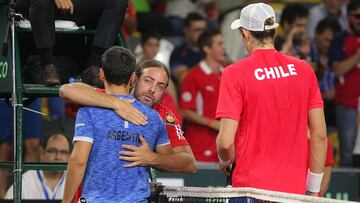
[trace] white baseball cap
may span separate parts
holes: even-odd
[[[277,23],[275,23],[275,13],[272,7],[266,4],[262,3],[254,3],[256,4],[251,4],[247,6],[242,9],[240,14],[240,18],[235,20],[231,23],[231,29],[233,30],[237,29],[241,27],[251,31],[263,31],[277,28],[280,25]],[[265,25],[265,21],[269,18],[270,18],[273,17],[274,21],[274,25]]]

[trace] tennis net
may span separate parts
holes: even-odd
[[[234,202],[239,203],[251,203],[255,202],[266,203],[270,203],[274,202],[279,203],[305,203],[309,202],[320,203],[340,203],[351,202],[349,201],[338,200],[302,195],[294,194],[251,188],[213,188],[191,187],[180,187],[160,186],[156,186],[149,201],[152,203],[180,202],[183,203],[198,203],[202,202],[207,203],[230,203]]]

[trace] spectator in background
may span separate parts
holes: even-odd
[[[190,13],[184,21],[184,26],[185,42],[180,46],[175,48],[171,55],[170,59],[170,63],[171,75],[179,85],[189,70],[198,63],[201,59],[201,55],[199,50],[197,46],[197,41],[201,33],[205,30],[207,25],[206,20],[201,14],[197,13]]]
[[[161,37],[158,33],[149,31],[142,34],[140,43],[141,43],[142,50],[142,54],[137,55],[136,60],[137,64],[150,59],[155,59],[156,56],[159,50],[160,43]]]
[[[319,82],[320,91],[321,91],[324,102],[324,108],[326,121],[327,125],[335,127],[335,111],[334,94],[335,96],[334,86],[335,76],[328,62],[329,62],[328,57],[330,45],[333,38],[335,36],[340,32],[341,32],[341,28],[337,20],[332,18],[327,18],[320,21],[315,30],[315,36],[311,43],[311,61]]]
[[[207,19],[209,28],[216,29],[219,27],[219,20],[220,10],[218,6],[214,0],[212,1],[204,0],[200,5],[203,9]]]
[[[335,86],[336,119],[336,123],[340,141],[340,166],[352,166],[353,162],[352,157],[354,145],[356,137],[357,126],[356,122],[357,114],[358,100],[360,96],[360,26],[360,1],[356,0],[351,0],[347,6],[347,15],[349,23],[349,28],[338,36],[333,39],[330,49],[329,58],[329,63],[332,67],[336,77]]]
[[[141,59],[143,60],[150,59],[155,59],[160,61],[166,65],[169,66],[169,62],[171,53],[174,49],[174,45],[169,41],[161,36],[158,32],[154,31],[148,31],[143,33],[142,33],[140,41],[140,43],[136,45],[134,52],[136,56],[137,62],[138,63],[140,63]]]
[[[194,3],[190,0],[167,0],[166,4],[165,15],[166,16],[169,23],[169,34],[175,36],[182,36],[183,34],[184,20],[190,13],[198,11],[197,10],[197,8],[195,3]]]
[[[134,5],[133,0],[129,0],[128,2],[128,6],[126,10],[126,13],[124,18],[124,22],[121,28],[121,30],[125,37],[125,39],[128,39],[128,36],[131,35],[135,34],[137,31],[137,18],[136,11]]]
[[[56,171],[30,170],[23,173],[22,192],[22,199],[52,200],[56,199],[61,200],[63,195],[65,182],[66,172],[62,171]],[[53,134],[45,139],[40,150],[41,151],[40,158],[41,162],[58,163],[64,163],[68,160],[71,150],[71,145],[69,139],[62,134]],[[13,186],[11,186],[6,194],[5,199],[13,199]]]
[[[39,153],[40,141],[43,135],[43,130],[41,120],[41,115],[27,110],[23,110],[23,121],[24,125],[23,127],[24,161],[33,162],[39,161]],[[8,161],[12,159],[10,157],[12,148],[13,140],[13,111],[10,105],[9,105],[4,101],[0,101],[0,126],[2,126],[0,134],[0,161]],[[4,170],[0,170],[0,198],[2,198],[5,194],[7,182],[6,171]],[[40,112],[41,99],[37,99],[27,107],[31,109]]]
[[[195,157],[197,161],[206,162],[218,162],[218,157],[216,151],[216,139],[219,128],[219,121],[215,119],[215,115],[221,75],[223,70],[222,63],[225,59],[224,39],[218,30],[210,30],[204,32],[199,38],[198,42],[199,48],[203,56],[203,60],[192,69],[185,77],[181,86],[180,107],[184,118],[187,122],[185,135],[193,151]]]
[[[39,53],[44,70],[42,74],[42,78],[39,82],[46,85],[56,85],[60,83],[58,71],[54,65],[53,48],[55,45],[55,19],[68,20],[72,20],[79,26],[84,25],[88,28],[97,29],[93,40],[89,58],[88,59],[87,66],[96,65],[94,66],[99,66],[101,62],[101,57],[106,49],[114,45],[118,33],[119,33],[123,20],[127,6],[127,1],[121,0],[98,0],[89,2],[86,0],[17,0],[16,5],[17,9],[30,19],[34,39],[37,50]]]
[[[309,38],[313,39],[315,36],[316,27],[320,21],[326,18],[332,18],[336,20],[340,23],[342,30],[346,30],[348,26],[345,1],[343,0],[323,0],[323,3],[322,3],[311,8],[309,14],[307,28],[306,33]]]
[[[100,67],[96,66],[92,66],[83,71],[83,72],[81,76],[81,82],[85,83],[89,85],[98,88],[102,88],[103,90],[104,86],[103,82],[100,78]]]
[[[306,29],[308,12],[307,8],[300,4],[289,4],[285,6],[282,12],[280,22],[281,30],[282,32],[276,35],[275,40],[275,49],[284,53],[288,55],[295,56],[300,58],[302,54],[303,55],[307,55],[307,50],[302,50],[302,43],[305,42],[306,44],[306,39],[304,38],[304,34]]]

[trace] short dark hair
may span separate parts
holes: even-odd
[[[150,38],[154,38],[160,40],[162,38],[160,34],[154,31],[150,31],[142,33],[141,40],[141,45],[144,45]]]
[[[307,8],[301,4],[297,3],[292,3],[294,4],[290,4],[286,5],[282,12],[280,21],[280,25],[283,26],[286,21],[289,24],[291,24],[295,22],[296,18],[301,17],[307,17],[309,12]]]
[[[102,57],[102,68],[104,72],[106,81],[110,84],[119,85],[123,85],[128,83],[132,74],[134,71],[136,63],[135,57],[130,50],[119,46],[114,46],[105,51],[105,52]]]
[[[99,75],[100,73],[100,67],[96,66],[90,66],[90,67],[84,70],[81,75],[81,82],[82,82],[94,87],[101,88],[103,89],[104,88],[104,84],[102,80],[101,80]]]
[[[347,12],[349,15],[350,11],[351,11],[355,10],[359,8],[360,8],[360,1],[358,0],[352,0],[348,3],[347,8]]]
[[[149,59],[151,60],[146,60],[138,64],[135,71],[135,74],[137,78],[140,78],[144,70],[148,68],[159,68],[164,70],[168,78],[167,85],[168,85],[170,77],[170,73],[165,64],[159,61],[154,59]]]
[[[221,35],[220,31],[217,29],[207,29],[209,30],[205,30],[199,37],[198,42],[198,46],[203,56],[205,56],[205,51],[204,53],[203,49],[205,46],[211,47],[213,42],[213,37],[219,35]]]
[[[324,32],[325,30],[330,29],[334,34],[334,35],[338,34],[341,30],[341,27],[337,19],[329,17],[320,21],[317,25],[315,31],[316,34],[320,34]]]
[[[276,29],[269,29],[271,30],[257,31],[250,31],[251,34],[260,44],[264,44],[265,42],[265,40],[269,39],[273,40],[274,38]],[[271,18],[266,19],[264,23],[264,27],[267,26],[271,26],[275,24],[275,19],[273,17],[269,17]]]
[[[72,145],[69,137],[68,137],[61,133],[53,133],[53,134],[46,136],[44,136],[41,143],[41,147],[44,149],[46,149],[48,144],[48,142],[51,138],[55,137],[53,138],[63,137],[65,138],[69,145],[69,150],[73,149],[72,148]]]
[[[206,21],[206,20],[200,13],[194,12],[190,12],[192,13],[189,13],[186,17],[184,21],[184,26],[185,28],[191,26],[191,23],[194,21]]]

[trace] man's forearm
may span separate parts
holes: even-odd
[[[336,76],[341,76],[347,73],[353,69],[359,62],[359,53],[355,53],[354,55],[342,61],[337,61],[333,62],[333,71]]]
[[[325,133],[321,132],[312,132],[310,129],[310,147],[311,145],[310,151],[311,149],[310,156],[310,163],[309,167],[311,172],[316,173],[323,173],[325,165],[326,153],[327,149],[327,145],[326,130]]]
[[[181,83],[185,77],[188,72],[188,67],[184,65],[183,65],[181,66],[180,66],[176,68],[173,70],[172,71],[171,75],[172,73],[172,75],[179,84],[181,84]]]
[[[86,164],[78,164],[73,161],[70,160],[68,164],[67,174],[66,179],[65,185],[64,194],[63,198],[62,203],[70,203],[72,200],[74,196],[77,189],[82,181],[85,172],[86,166]]]
[[[134,107],[131,104],[132,101],[124,100],[118,98],[98,91],[92,87],[83,83],[73,83],[71,84],[66,84],[61,86],[59,95],[65,99],[71,102],[79,104],[86,106],[93,106],[112,109],[121,117],[126,120],[136,125],[147,125],[147,117]]]
[[[201,125],[214,129],[218,130],[219,126],[219,121],[214,119],[212,119],[202,116],[198,114],[193,110],[185,109],[183,109],[182,112],[183,118],[186,120],[196,124]]]
[[[110,95],[100,92],[96,90],[92,87],[83,83],[72,83],[70,84],[66,84],[61,86],[60,91],[60,96],[65,99],[78,104],[86,106],[93,106],[113,109],[115,108],[114,101],[116,101],[116,98]]]
[[[235,151],[234,148],[234,141],[238,125],[238,121],[232,120],[233,119],[222,118],[220,121],[220,130],[216,140],[216,144],[217,150],[219,157],[222,161],[229,161],[233,159]]]
[[[177,151],[175,147],[174,152],[176,153],[170,154],[156,154],[156,155],[155,159],[151,162],[147,163],[152,167],[157,169],[157,170],[169,172],[195,173],[196,171],[196,163],[195,159],[192,154],[191,150],[189,146],[185,146],[186,150]],[[180,147],[183,148],[185,147]]]
[[[310,133],[310,148],[309,167],[311,172],[313,173],[317,173],[318,174],[323,173],[325,165],[326,154],[327,148],[327,144],[326,125],[325,121],[324,112],[322,108],[314,108],[308,112],[309,127]]]

